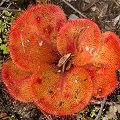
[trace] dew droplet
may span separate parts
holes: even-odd
[[[60,90],[60,88],[57,88],[57,90]]]
[[[62,72],[60,71],[62,70],[58,70],[58,73]]]
[[[76,78],[79,78],[79,76],[76,76]]]
[[[99,89],[99,92],[102,92],[102,89]]]
[[[85,47],[86,51],[89,51],[89,47],[87,47],[89,46]]]
[[[27,40],[27,42],[30,42],[30,40]]]
[[[79,81],[75,80],[75,84],[76,83]]]
[[[39,44],[41,47],[43,43],[43,42],[42,40]]]

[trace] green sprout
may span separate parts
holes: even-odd
[[[3,54],[8,54],[9,52],[8,48],[6,44],[1,44],[0,49],[3,50]]]

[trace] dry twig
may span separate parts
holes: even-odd
[[[6,10],[12,12],[23,12],[23,10],[19,10],[6,8],[4,7],[0,7],[0,10]]]
[[[113,0],[114,4],[115,3],[119,8],[120,6],[116,0]]]
[[[66,1],[64,0],[62,1],[65,3],[74,10],[78,13],[85,18],[88,18],[86,16],[74,7]]]
[[[9,0],[2,0],[2,3],[1,1],[0,6],[2,6],[5,2],[9,2]]]
[[[91,7],[97,2],[99,1],[97,0],[93,0],[95,1],[90,2],[88,5],[83,8],[82,7],[82,11],[86,11],[87,10]]]
[[[98,120],[100,116],[102,113],[103,108],[107,99],[107,95],[105,98],[104,96],[102,103],[101,102],[101,107],[96,118],[94,119],[97,120]]]
[[[94,100],[94,99],[90,101],[91,104],[95,104],[100,105],[101,103],[102,102],[98,100]],[[104,104],[111,106],[116,104],[120,104],[120,102],[108,102],[108,101]]]

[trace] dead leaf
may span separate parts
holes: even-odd
[[[107,114],[108,115],[104,115],[106,116],[102,119],[105,120],[112,119],[116,120],[117,119],[117,115],[116,114],[117,110],[116,106],[110,106],[109,110]]]

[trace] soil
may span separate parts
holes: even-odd
[[[72,5],[86,16],[87,18],[92,20],[97,23],[100,28],[102,32],[108,31],[112,31],[116,33],[120,39],[120,0],[95,0],[92,2],[93,0],[67,0],[65,1],[70,1],[69,3]],[[6,88],[2,80],[2,77],[0,77],[0,120],[45,120],[47,119],[33,103],[23,103],[14,99],[9,93],[9,92]],[[47,3],[51,3],[60,6],[64,11],[68,19],[71,14],[75,14],[77,16],[81,18],[85,18],[83,16],[79,15],[76,11],[71,8],[61,0],[52,0]],[[16,5],[17,7],[21,7],[24,11],[28,6],[30,4],[39,4],[34,0],[22,0],[24,1],[23,4],[21,4],[16,0],[12,0],[12,1],[16,1]],[[119,86],[115,93],[110,96],[108,100],[111,102],[113,102],[111,101],[117,102],[116,96],[115,95],[119,94]],[[9,55],[4,55],[3,56],[2,51],[0,51],[0,59],[4,61],[6,61],[9,57]],[[72,119],[76,120],[75,116],[74,115],[71,117],[65,117],[65,119]],[[53,119],[55,120],[62,119],[56,116],[52,116]],[[6,7],[6,1],[2,6],[2,7]],[[87,113],[88,116],[86,117],[90,117],[90,113]],[[120,117],[119,113],[118,112],[118,117]],[[0,66],[0,69],[2,69],[2,66]],[[7,1],[11,2],[9,0]],[[2,34],[0,35],[1,37],[2,35]]]

